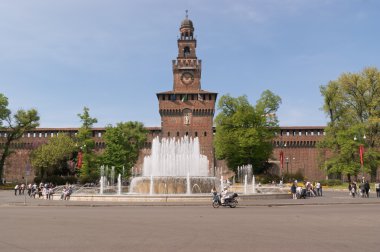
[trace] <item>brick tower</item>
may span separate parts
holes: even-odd
[[[209,163],[210,175],[213,175],[214,160],[213,141],[213,118],[215,110],[215,102],[217,97],[217,93],[205,91],[201,89],[201,60],[197,60],[196,50],[197,42],[194,36],[194,29],[193,24],[186,14],[186,18],[181,23],[180,30],[180,36],[177,42],[178,46],[178,52],[177,59],[172,61],[173,79],[173,90],[171,91],[157,93],[157,97],[159,101],[159,112],[161,116],[161,137],[178,137],[188,136],[193,138],[198,137],[200,142],[202,154],[208,157]]]

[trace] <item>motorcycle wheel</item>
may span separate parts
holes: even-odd
[[[219,203],[214,201],[212,204],[213,207],[215,208],[219,208]]]
[[[230,204],[230,206],[229,204],[230,208],[235,208],[237,206],[238,202],[235,198]]]

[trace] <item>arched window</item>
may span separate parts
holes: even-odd
[[[195,137],[198,137],[198,133],[196,131],[195,133]]]
[[[170,137],[170,132],[169,133],[168,131],[167,136]]]
[[[179,132],[177,132],[177,137],[179,137]]]
[[[207,132],[205,130],[204,135],[205,138],[207,136]]]

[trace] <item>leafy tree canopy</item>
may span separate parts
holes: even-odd
[[[248,101],[247,96],[242,96],[235,98],[229,95],[225,95],[220,98],[217,109],[221,112],[215,117],[216,133],[214,143],[216,151],[216,157],[227,161],[229,167],[236,171],[237,166],[248,164],[252,164],[255,173],[260,173],[265,170],[268,166],[267,162],[272,153],[272,141],[278,128],[278,120],[276,114],[282,99],[267,89],[262,94],[254,107]]]
[[[6,138],[3,149],[1,150],[0,167],[0,182],[3,172],[3,170],[6,159],[12,152],[11,147],[11,143],[17,140],[22,137],[25,132],[33,129],[39,126],[39,116],[37,110],[33,109],[27,110],[20,109],[13,115],[8,108],[8,99],[2,94],[0,94],[0,128],[5,130],[7,133]]]
[[[73,156],[73,154],[76,150],[76,145],[73,139],[65,134],[59,132],[58,136],[50,138],[48,142],[40,146],[32,152],[31,157],[31,162],[36,172],[36,176],[46,180],[49,176],[56,175],[72,175],[74,171],[68,162]]]
[[[121,174],[124,167],[127,174],[124,175],[130,175],[130,171],[131,169],[138,159],[139,151],[143,146],[147,138],[147,131],[142,123],[138,122],[121,122],[114,126],[110,125],[106,127],[106,132],[104,135],[104,139],[106,144],[106,148],[102,156],[102,164],[110,166],[115,166],[116,172]]]
[[[94,182],[98,179],[99,175],[98,159],[94,151],[95,146],[95,142],[92,137],[92,128],[95,123],[97,123],[97,119],[90,116],[89,109],[88,107],[83,107],[83,114],[77,114],[83,124],[78,131],[76,139],[80,154],[77,155],[82,157],[82,163],[79,172],[81,183]]]
[[[380,156],[378,152],[380,141],[380,73],[378,69],[370,66],[359,73],[343,73],[337,80],[331,81],[326,85],[319,88],[324,99],[323,109],[330,120],[326,129],[326,137],[319,145],[324,161],[321,168],[326,169],[328,173],[339,173],[357,176],[361,171],[360,159],[358,149],[361,144],[365,145],[364,165],[363,170],[370,173],[372,177],[376,177],[376,171],[380,161]],[[330,150],[331,155],[325,156],[326,150]],[[354,140],[355,136],[357,140]]]

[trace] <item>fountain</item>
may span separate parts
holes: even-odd
[[[119,172],[118,179],[118,184],[117,182],[118,188],[118,195],[121,195],[121,190],[122,192],[121,187],[121,175]]]
[[[131,182],[130,193],[155,194],[191,194],[191,188],[197,183],[200,193],[209,193],[213,186],[219,187],[219,181],[214,177],[209,176],[209,162],[206,156],[200,154],[199,138],[190,138],[186,136],[177,140],[174,138],[164,138],[160,140],[158,136],[152,140],[152,148],[151,155],[144,158],[143,169],[143,176],[133,178]]]
[[[253,174],[252,179],[252,193],[255,194],[257,192],[256,189],[255,177]]]

